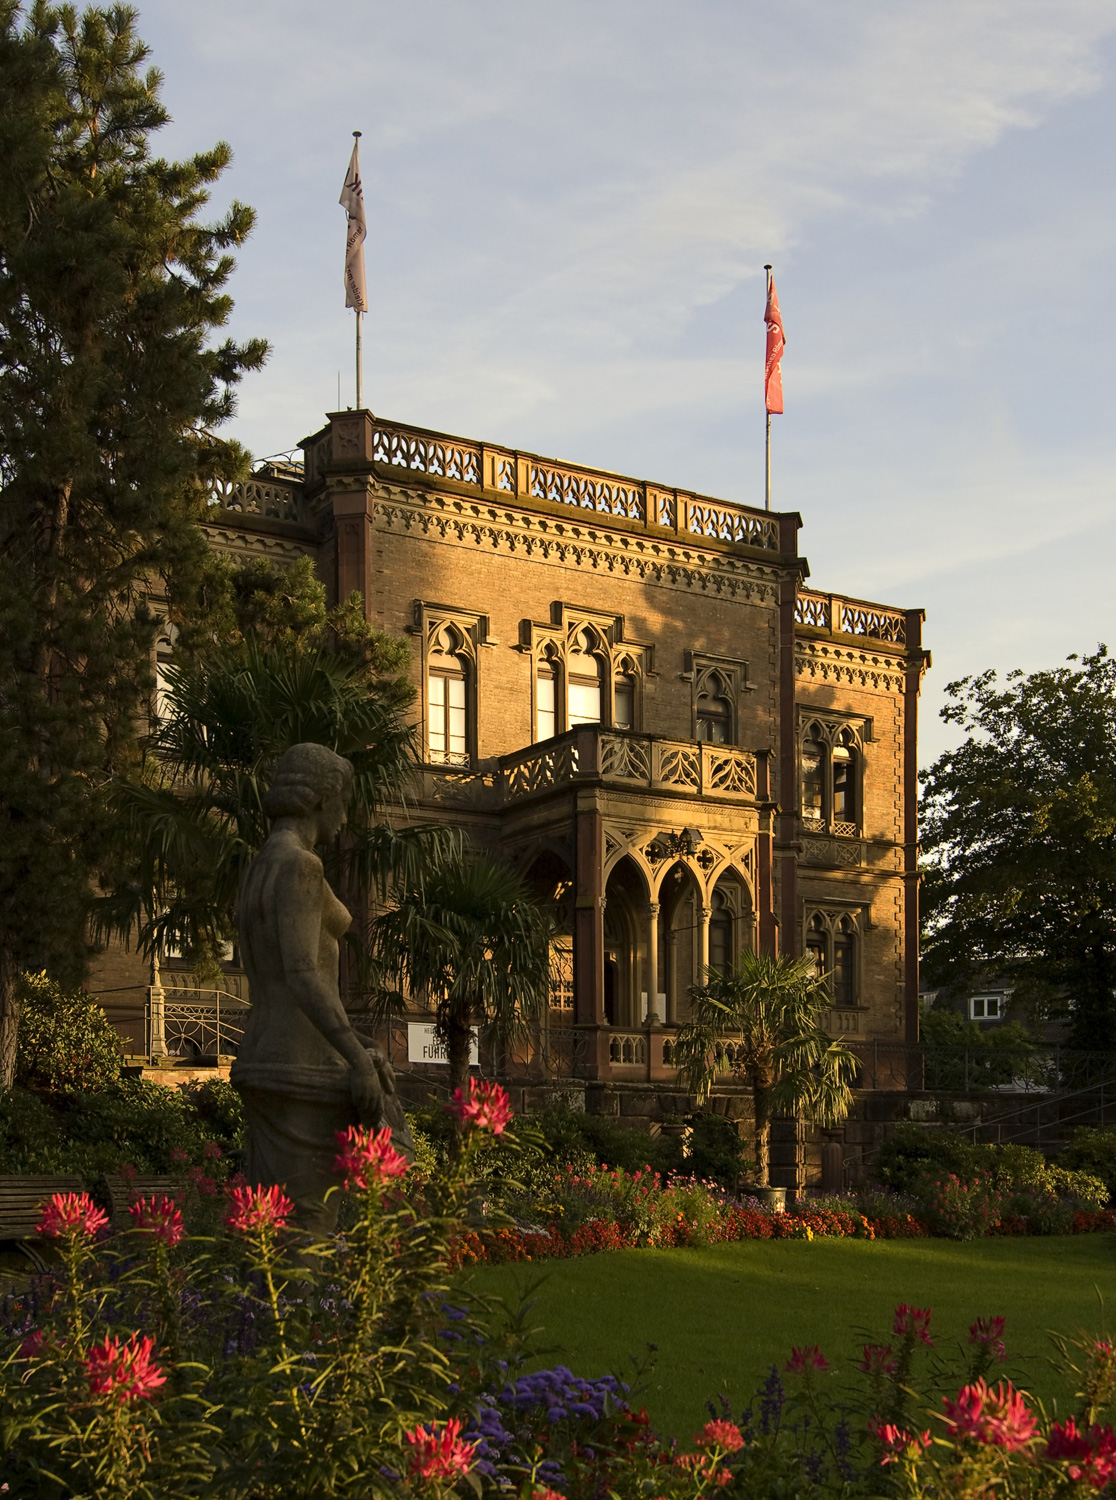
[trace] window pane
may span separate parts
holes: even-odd
[[[614,722],[617,728],[632,729],[634,725],[634,691],[631,679],[626,677],[616,680],[614,687]]]
[[[445,741],[445,678],[431,673],[428,680],[428,748],[431,753],[444,754],[446,748]]]
[[[837,937],[834,944],[833,999],[837,1007],[848,1007],[854,1005],[853,962],[853,940],[848,937]]]
[[[854,767],[854,752],[842,746],[836,746],[833,751],[832,757],[833,771],[833,816],[836,821],[856,822]]]
[[[568,721],[570,726],[585,724],[599,723],[601,718],[600,689],[599,680],[571,679],[569,686],[569,706]]]
[[[554,674],[548,671],[540,671],[537,678],[536,738],[540,740],[553,736],[556,732],[556,684]]]
[[[707,742],[723,744],[728,742],[731,719],[731,710],[728,701],[722,698],[711,698],[703,695],[698,698],[698,739]]]
[[[466,749],[466,729],[465,686],[463,678],[448,678],[447,683],[449,694],[447,718],[447,727],[448,749],[452,756],[463,756]]]
[[[709,958],[710,966],[722,970],[726,969],[731,962],[731,918],[723,915],[711,920],[709,931]]]
[[[802,781],[802,816],[816,820],[824,819],[823,748],[819,742],[808,740],[803,743],[801,755]]]

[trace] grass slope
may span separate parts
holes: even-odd
[[[967,1245],[946,1241],[755,1241],[697,1249],[624,1251],[532,1265],[480,1267],[463,1274],[462,1284],[514,1304],[525,1287],[536,1300],[528,1323],[541,1327],[551,1352],[535,1363],[540,1366],[561,1362],[587,1377],[628,1370],[650,1341],[658,1345],[657,1363],[642,1394],[655,1425],[665,1433],[687,1438],[704,1420],[704,1401],[722,1391],[739,1410],[774,1363],[783,1364],[792,1346],[818,1344],[834,1365],[854,1364],[860,1353],[859,1329],[888,1336],[893,1308],[901,1301],[934,1309],[933,1328],[939,1351],[949,1356],[976,1316],[1005,1315],[1010,1362],[1000,1370],[1048,1402],[1067,1394],[1049,1364],[1047,1330],[1069,1333],[1099,1328],[1098,1290],[1106,1299],[1116,1283],[1116,1256],[1107,1237],[988,1238]]]

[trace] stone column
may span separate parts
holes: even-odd
[[[165,1057],[167,1053],[165,1030],[165,993],[161,983],[158,955],[154,952],[152,956],[148,994],[149,1018],[149,1057]]]
[[[662,1020],[657,1011],[658,982],[658,923],[660,907],[658,902],[651,901],[648,908],[648,959],[645,979],[648,989],[648,1010],[647,1023],[649,1027],[656,1027],[662,1024]]]
[[[576,817],[574,971],[574,1020],[578,1027],[590,1029],[600,1037],[604,1021],[604,936],[603,833],[601,816],[594,804],[577,808]],[[589,1049],[591,1076],[607,1076],[607,1039],[605,1035],[602,1068],[601,1041],[591,1042]]]
[[[667,1024],[677,1024],[678,1015],[677,992],[677,934],[669,928],[665,936],[665,955],[667,990]]]
[[[709,963],[709,931],[712,908],[703,904],[700,908],[700,956],[699,983],[705,983],[705,971]]]

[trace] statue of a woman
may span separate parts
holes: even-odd
[[[252,1184],[281,1184],[295,1203],[295,1219],[304,1230],[321,1235],[336,1227],[337,1198],[324,1202],[326,1190],[335,1182],[336,1133],[353,1124],[392,1127],[394,1144],[411,1156],[414,1151],[389,1062],[380,1049],[363,1041],[354,1031],[339,996],[339,942],[353,919],[328,886],[316,848],[337,836],[345,823],[353,776],[351,763],[322,745],[305,743],[293,746],[280,757],[264,806],[273,821],[272,832],[242,880],[238,904],[240,951],[250,988],[251,1011],[230,1079],[243,1098],[247,1121],[247,1174]]]

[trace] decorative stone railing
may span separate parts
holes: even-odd
[[[363,460],[413,476],[424,476],[524,499],[541,499],[583,511],[625,519],[690,536],[745,544],[775,552],[781,548],[779,517],[732,503],[713,499],[598,470],[568,465],[534,455],[383,421],[365,412],[333,414],[330,429],[310,440],[306,450],[306,482],[315,484],[328,465]]]
[[[237,513],[284,521],[305,522],[308,514],[301,482],[295,479],[253,476],[246,481],[235,483],[216,480],[211,486],[208,501],[211,508]]]
[[[609,1063],[616,1066],[647,1066],[647,1039],[645,1034],[613,1032],[609,1037]]]
[[[753,754],[733,747],[690,741],[676,741],[603,728],[580,728],[500,759],[507,802],[579,780],[592,779],[655,791],[679,792],[696,797],[710,797],[742,800],[756,798],[756,763]]]
[[[835,633],[871,639],[900,646],[906,643],[906,618],[904,613],[881,606],[831,595],[800,590],[797,597],[795,614],[796,624]]]
[[[802,812],[803,833],[823,835],[827,834],[847,838],[859,838],[860,830],[858,823],[844,820],[831,820],[827,822],[823,817],[813,815],[809,812]]]

